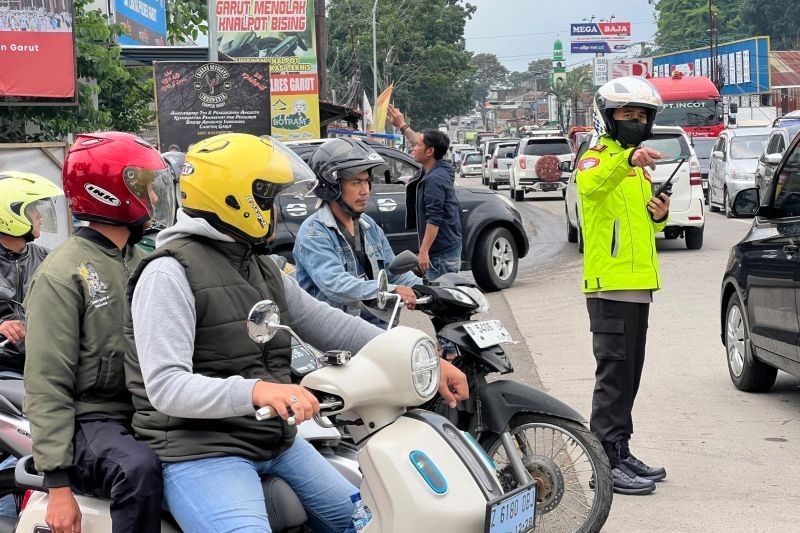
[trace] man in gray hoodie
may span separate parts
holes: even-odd
[[[145,259],[132,277],[129,289],[132,317],[126,375],[136,411],[132,423],[138,437],[152,447],[164,464],[165,502],[184,531],[269,531],[269,523],[259,477],[268,474],[284,479],[293,488],[308,511],[310,527],[316,531],[343,531],[351,525],[351,496],[356,490],[303,439],[295,439],[296,427],[287,423],[290,412],[298,424],[320,411],[316,398],[303,387],[291,384],[291,337],[282,331],[262,347],[248,338],[243,326],[252,304],[268,298],[278,305],[282,321],[320,349],[346,349],[355,352],[383,331],[312,298],[292,279],[282,275],[274,263],[257,255],[273,228],[272,203],[281,186],[298,179],[314,178],[307,166],[280,142],[242,134],[228,134],[201,141],[188,153],[180,185],[184,204],[176,225],[159,233],[156,251]],[[444,361],[440,391],[451,404],[468,395],[465,375]],[[254,417],[255,410],[269,404],[281,417],[259,422]]]

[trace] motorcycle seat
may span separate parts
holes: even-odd
[[[25,394],[23,379],[0,379],[0,410],[16,416],[22,416],[22,407]]]
[[[274,477],[266,477],[262,479],[262,483],[270,526],[273,531],[283,531],[303,526],[308,519],[304,508],[298,497],[292,489],[284,480]]]

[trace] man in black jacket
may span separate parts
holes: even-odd
[[[27,173],[9,171],[0,173],[0,248],[0,344],[0,371],[22,373],[24,366],[25,315],[22,305],[31,277],[48,253],[47,249],[31,242],[40,236],[43,220],[43,211],[49,215],[54,215],[51,199],[64,193],[58,187],[44,177]],[[55,224],[55,220],[48,216],[46,225]]]
[[[424,167],[410,182],[407,189],[407,226],[412,228],[416,224],[420,244],[418,257],[421,267],[426,271],[429,280],[433,280],[446,273],[460,271],[462,242],[461,231],[460,210],[455,191],[453,166],[442,158],[447,152],[450,142],[448,136],[441,131],[429,129],[417,134],[406,124],[403,114],[393,106],[389,106],[391,121],[414,147],[412,157]]]

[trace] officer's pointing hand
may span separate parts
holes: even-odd
[[[653,170],[655,170],[656,161],[661,159],[663,157],[661,153],[655,150],[648,148],[637,148],[631,157],[631,161],[632,165],[644,168],[649,167]]]

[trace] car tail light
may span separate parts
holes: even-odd
[[[523,170],[527,169],[526,168],[526,157],[524,156],[520,156],[519,159],[519,168]]]
[[[20,506],[20,512],[22,512],[26,507],[31,496],[32,496],[33,492],[33,491],[29,489],[27,490],[26,490],[23,496]]]
[[[695,185],[700,186],[702,185],[702,176],[700,168],[699,162],[696,157],[692,157],[690,163],[690,185],[695,186]]]
[[[494,157],[492,159],[492,165],[494,169],[498,169],[499,168],[497,159],[498,158]]]

